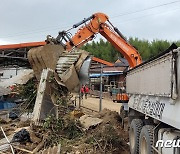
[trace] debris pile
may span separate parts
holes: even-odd
[[[121,125],[121,119],[117,112],[108,110],[109,109],[104,109],[99,113],[91,117],[97,119],[101,119],[102,119],[102,123],[101,121],[98,125],[93,125],[85,132],[85,138],[82,139],[84,140],[80,140],[78,148],[79,147],[81,147],[82,151],[79,152],[85,153],[89,153],[87,152],[94,153],[116,153],[125,154],[129,153],[128,138],[128,132],[123,130],[122,126]],[[95,124],[97,123],[97,120],[96,119]]]
[[[1,127],[2,126],[7,136],[10,135],[11,137],[11,144],[15,152],[19,153],[35,153],[45,151],[53,147],[61,151],[61,153],[69,153],[73,154],[78,153],[120,153],[125,154],[129,153],[128,140],[128,134],[121,126],[121,120],[119,116],[116,112],[105,109],[99,113],[90,117],[89,115],[85,115],[80,118],[81,119],[73,117],[71,113],[73,109],[71,104],[67,101],[67,97],[61,99],[59,107],[60,108],[58,118],[50,114],[43,122],[44,123],[35,124],[31,121],[27,121],[23,122],[19,120],[12,120],[1,123]],[[0,139],[4,138],[4,136],[0,134]],[[58,146],[59,148],[55,147]],[[1,139],[0,142],[1,145]]]
[[[19,85],[19,82],[16,82],[16,86],[13,85],[11,92],[21,100],[14,109],[8,111],[9,118],[0,119],[0,124],[2,133],[0,133],[0,152],[7,153],[5,152],[14,153],[49,153],[67,153],[72,154],[83,153],[116,153],[125,154],[129,153],[128,139],[128,135],[127,131],[124,131],[121,124],[122,121],[118,113],[105,109],[101,112],[93,116],[85,115],[80,109],[76,109],[72,99],[72,95],[70,92],[76,92],[80,83],[80,78],[84,77],[84,83],[86,80],[86,76],[81,69],[88,70],[89,64],[83,67],[83,62],[88,60],[88,54],[79,50],[70,54],[67,52],[63,52],[61,47],[56,45],[45,45],[45,46],[30,50],[28,53],[28,58],[33,70],[36,79],[29,75],[25,85]],[[76,74],[77,79],[73,76]]]

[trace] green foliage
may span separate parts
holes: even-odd
[[[74,139],[81,136],[82,134],[81,130],[78,128],[80,128],[79,125],[78,121],[77,121],[70,119],[69,120],[65,128],[64,127],[64,131],[68,139]]]
[[[83,135],[81,130],[80,127],[80,123],[74,119],[72,119],[68,116],[67,115],[63,117],[56,118],[55,116],[51,115],[44,120],[43,127],[43,131],[46,133],[44,134],[48,134],[46,139],[45,146],[50,146],[63,142],[65,142],[69,140],[76,139],[82,136]]]
[[[140,40],[137,38],[130,38],[129,41],[129,43],[133,45],[139,52],[141,56],[144,61],[147,60],[152,57],[156,56],[160,53],[166,50],[172,43],[173,42],[168,42],[167,40],[163,41],[164,40],[154,40],[150,42],[147,40]]]
[[[113,61],[117,60],[118,56],[120,56],[120,54],[109,42],[105,41],[102,39],[101,38],[99,42],[96,42],[92,41],[92,43],[88,43],[81,48],[89,52],[96,57],[112,62],[115,62]]]
[[[130,37],[129,39],[129,43],[137,49],[141,56],[144,61],[145,61],[153,57],[166,50],[172,43],[172,42],[165,40],[157,40],[149,41],[144,39],[142,40],[135,38]],[[97,42],[92,41],[92,43],[88,43],[81,48],[89,52],[96,57],[112,62],[114,62],[119,58],[117,57],[122,57],[122,54],[116,49],[111,45],[111,43],[102,39],[99,40],[101,41]],[[180,41],[175,41],[174,43],[178,46],[180,46]]]
[[[12,91],[16,91],[14,92],[18,93],[18,97],[22,99],[23,100],[25,100],[23,104],[23,106],[27,109],[25,110],[31,111],[33,110],[36,98],[37,92],[37,86],[35,77],[31,79],[24,85],[16,85],[14,90]]]
[[[49,129],[54,131],[58,131],[63,128],[64,122],[65,121],[61,118],[56,119],[53,115],[51,115],[47,117],[44,122],[43,125],[44,130]]]
[[[29,96],[34,94],[35,92],[36,94],[36,90],[37,86],[36,88],[37,85],[35,84],[36,80],[37,79],[33,78],[31,79],[24,85],[19,85],[18,89],[19,87],[19,94],[20,92],[19,96],[20,95],[22,99],[26,99],[30,97]]]
[[[58,97],[58,98],[56,102],[57,105],[67,106],[67,101],[65,97]]]

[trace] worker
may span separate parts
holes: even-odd
[[[85,91],[84,88],[85,90],[84,86],[83,84],[80,90],[81,99],[83,99],[83,96]]]
[[[88,85],[86,85],[84,86],[85,96],[86,100],[87,99],[87,95],[89,92],[89,90]]]

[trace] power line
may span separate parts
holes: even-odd
[[[168,13],[176,11],[180,9],[179,6],[178,8],[164,12],[156,13],[154,14],[150,14],[138,17],[127,20],[121,21],[121,25],[122,24],[133,21],[134,20],[140,19],[148,16],[156,16],[164,14],[168,14]],[[52,29],[48,31],[52,31],[51,32],[56,30],[57,29]],[[120,22],[116,22],[116,21],[113,23],[118,23]],[[65,27],[63,28],[67,28],[69,27]],[[43,30],[43,32],[44,32],[44,31]],[[47,32],[47,31],[46,30],[46,32]],[[34,34],[34,33],[33,32],[33,34]],[[36,33],[36,35],[37,35],[37,34]],[[28,36],[28,38],[29,38],[29,37]]]
[[[162,12],[154,14],[150,14],[139,17],[133,18],[128,20],[122,21],[121,22],[122,24],[133,21],[134,20],[135,20],[149,16],[155,16],[163,14],[167,14],[171,12],[176,11],[180,9],[180,7],[177,8],[173,10],[165,11],[167,12]],[[120,23],[118,22],[113,22],[116,23]]]
[[[70,23],[65,25],[68,25],[63,27],[57,26],[55,26],[52,30],[52,27],[40,28],[35,30],[27,31],[26,31],[19,33],[7,35],[3,37],[0,37],[1,38],[11,38],[19,36],[25,36],[33,34],[35,34],[39,33],[39,34],[43,32],[58,30],[70,27],[73,23],[70,26]],[[180,2],[180,0],[176,0],[178,1],[173,1],[171,2],[158,5],[143,9],[135,11],[123,13],[119,15],[113,16],[112,15],[111,19],[127,15],[136,13],[141,12],[148,10],[149,10],[160,7],[169,5]],[[136,18],[132,19],[127,21],[130,21],[136,19],[137,19],[139,18]],[[146,15],[149,16],[151,15]],[[141,18],[142,18],[142,17],[138,17]],[[146,16],[142,16],[144,17]]]
[[[110,17],[112,18],[116,18],[122,16],[128,15],[141,12],[149,10],[160,7],[170,5],[175,3],[179,3],[180,1],[180,0],[176,0],[178,1],[173,1],[171,2],[158,5],[154,6],[139,10],[130,12],[123,13],[115,16]]]
[[[128,20],[121,21],[121,24],[124,24],[130,22],[134,20],[140,19],[148,16],[156,16],[164,14],[167,14],[171,12],[179,10],[180,8],[175,8],[177,9],[166,11],[167,12],[162,12],[154,14],[150,14],[139,17],[130,19]],[[25,37],[28,38],[33,38],[33,36],[29,36],[31,37]],[[120,23],[118,22],[113,22],[116,23]],[[53,31],[55,30],[51,30],[51,32]],[[37,33],[36,35],[38,35]]]
[[[55,26],[58,28],[53,28],[52,30],[52,27],[47,28],[43,28],[35,30],[29,31],[31,30],[27,31],[24,31],[20,33],[17,33],[8,35],[1,37],[0,38],[7,38],[19,36],[28,35],[36,33],[34,32],[40,33],[54,30],[58,30],[70,27],[68,26],[61,27],[59,26]]]

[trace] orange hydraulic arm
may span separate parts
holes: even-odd
[[[131,68],[136,66],[140,64],[142,62],[141,57],[137,50],[132,46],[128,43],[121,33],[117,28],[113,26],[109,20],[108,16],[102,13],[96,13],[94,14],[88,18],[78,23],[73,25],[73,28],[76,28],[81,25],[85,23],[85,25],[80,28],[77,32],[72,38],[68,35],[67,31],[60,32],[57,38],[56,37],[56,42],[62,44],[62,40],[66,41],[65,42],[65,44],[63,44],[66,49],[66,50],[70,50],[74,47],[80,47],[87,42],[93,39],[95,35],[95,34],[99,33],[107,39],[118,51],[122,53],[129,63],[129,64]]]
[[[102,64],[104,64],[108,66],[114,66],[114,64],[104,60],[100,59],[96,57],[94,57],[91,59]]]

